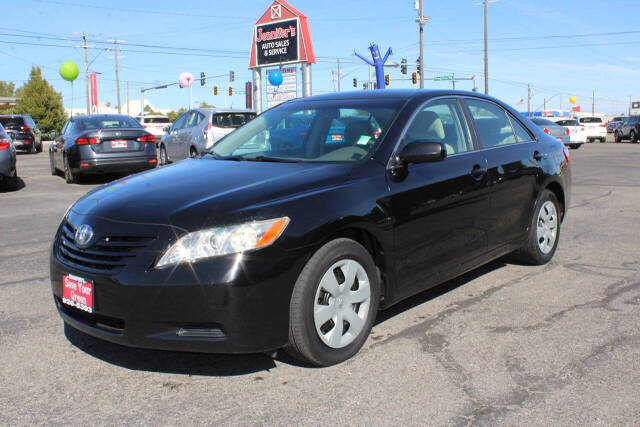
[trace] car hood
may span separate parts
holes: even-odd
[[[83,215],[93,215],[117,221],[169,225],[191,231],[211,226],[235,223],[246,218],[270,214],[278,204],[302,196],[309,192],[328,191],[337,186],[344,185],[352,165],[346,164],[281,163],[246,161],[227,161],[204,158],[200,159],[190,159],[168,166],[130,176],[93,190],[80,199],[72,208],[73,212]]]

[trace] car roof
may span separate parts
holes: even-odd
[[[194,108],[191,110],[199,111],[205,113],[255,113],[255,110],[245,109],[221,108],[215,107],[213,108]]]
[[[82,114],[84,115],[78,115],[71,117],[75,120],[76,119],[99,118],[114,117],[119,117],[130,118],[134,119],[133,117],[123,114],[94,114],[86,115]]]

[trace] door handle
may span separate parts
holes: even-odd
[[[538,150],[534,151],[533,157],[536,161],[540,161],[545,158],[546,158],[546,155],[541,154]]]
[[[477,164],[475,164],[471,172],[472,177],[476,180],[479,180],[483,178],[483,177],[487,172],[487,168],[484,168]]]

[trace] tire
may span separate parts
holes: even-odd
[[[638,141],[638,137],[635,132],[635,131],[632,130],[629,135],[630,142],[633,143],[637,143]]]
[[[18,187],[18,183],[17,168],[15,168],[12,172],[12,173],[9,177],[5,178],[4,185],[5,190],[10,191],[17,191]]]
[[[70,184],[72,183],[76,183],[79,181],[79,177],[77,173],[73,173],[69,165],[67,156],[65,154],[63,157],[64,171],[64,175],[66,183]]]
[[[57,170],[54,165],[53,155],[50,152],[49,154],[50,172],[52,176],[56,176],[57,174]]]
[[[35,139],[34,139],[30,147],[29,152],[31,154],[36,154],[38,151],[36,146],[36,142]]]
[[[560,236],[561,221],[560,220],[560,206],[554,193],[546,188],[540,195],[535,205],[534,214],[532,218],[526,241],[523,247],[515,254],[517,259],[525,263],[535,265],[540,265],[545,264],[550,261],[556,250]]]
[[[193,147],[190,148],[189,157],[192,158],[196,158],[198,154],[196,149]]]
[[[41,140],[37,148],[37,152],[40,153],[43,151],[43,147],[42,140]]]
[[[600,143],[606,143],[606,137],[602,138],[600,138]]]
[[[367,339],[376,317],[380,295],[380,288],[376,266],[368,251],[361,244],[349,239],[341,238],[331,241],[322,247],[312,256],[303,269],[295,284],[290,303],[289,344],[285,350],[294,357],[319,366],[333,365],[347,360],[358,352]],[[353,286],[347,287],[347,277],[353,273]]]
[[[169,163],[167,155],[165,146],[163,145],[160,146],[159,159],[159,164],[160,166],[164,166],[168,164]]]
[[[614,140],[617,144],[618,143],[622,142],[622,138],[619,132],[615,132],[614,135]]]
[[[579,144],[574,144],[570,146],[570,148],[575,150],[579,149],[581,145]]]

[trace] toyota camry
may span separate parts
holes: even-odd
[[[475,93],[452,91],[381,91],[332,94],[292,100],[270,109],[222,139],[199,158],[131,176],[93,190],[70,207],[57,230],[51,254],[51,282],[55,305],[65,323],[86,333],[114,343],[143,348],[218,353],[272,352],[281,348],[312,365],[332,365],[355,355],[366,341],[379,310],[509,253],[530,264],[544,264],[554,256],[569,201],[571,176],[569,152],[561,143],[500,100]]]

